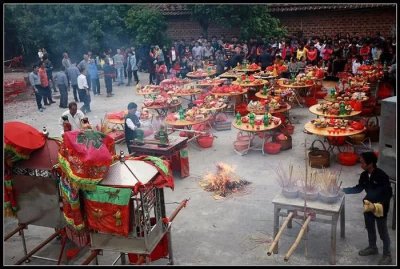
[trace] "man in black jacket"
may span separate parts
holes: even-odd
[[[387,215],[389,210],[390,200],[392,196],[392,190],[388,175],[382,170],[376,166],[377,158],[374,152],[363,152],[360,157],[360,161],[363,171],[360,176],[359,182],[355,187],[343,188],[344,193],[349,194],[360,193],[363,189],[367,193],[363,200],[364,204],[364,214],[365,224],[368,234],[369,246],[359,252],[359,256],[365,256],[378,254],[378,249],[376,243],[377,236],[376,235],[375,223],[377,224],[378,232],[383,243],[383,255],[378,264],[381,265],[386,265],[391,264],[390,241],[387,226]]]
[[[129,154],[133,153],[132,152],[130,148],[130,145],[136,137],[137,135],[136,130],[138,127],[139,129],[141,124],[137,115],[136,114],[137,108],[137,104],[133,102],[132,102],[128,104],[128,113],[126,117],[125,118],[125,123],[124,127],[125,133],[125,139],[128,149]]]

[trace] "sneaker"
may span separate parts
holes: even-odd
[[[45,110],[42,108],[40,108],[39,111],[42,112]]]
[[[359,255],[361,256],[365,256],[374,255],[378,254],[378,250],[377,247],[370,247],[370,246],[366,248],[360,251],[359,250]]]
[[[55,101],[51,101],[50,104],[55,103],[57,103]]]
[[[380,260],[379,259],[378,265],[390,265],[392,264],[392,260],[391,255],[383,255]]]

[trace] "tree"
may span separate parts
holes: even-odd
[[[128,11],[127,16],[125,21],[127,29],[129,30],[132,37],[132,42],[139,44],[147,45],[156,44],[166,44],[168,40],[166,35],[167,25],[166,21],[164,17],[157,9],[150,7],[140,5],[133,7]]]

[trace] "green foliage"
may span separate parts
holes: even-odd
[[[125,21],[127,29],[129,30],[129,34],[132,38],[131,43],[149,45],[154,44],[165,44],[167,40],[166,32],[167,28],[167,24],[165,19],[163,15],[156,9],[150,7],[144,6],[134,6],[127,12],[127,16]]]

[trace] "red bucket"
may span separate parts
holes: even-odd
[[[359,157],[356,153],[352,152],[340,152],[338,155],[338,162],[343,165],[348,166],[352,166],[356,164],[359,158]]]
[[[313,96],[311,97],[305,97],[305,103],[307,107],[310,107],[318,103],[317,99],[315,99],[317,98]]]
[[[197,138],[197,141],[200,147],[201,146],[203,148],[208,148],[212,147],[214,138],[213,135],[209,134],[210,135],[202,135]]]
[[[280,152],[281,148],[281,144],[279,143],[268,142],[264,144],[264,151],[268,153],[269,154],[276,154]]]

